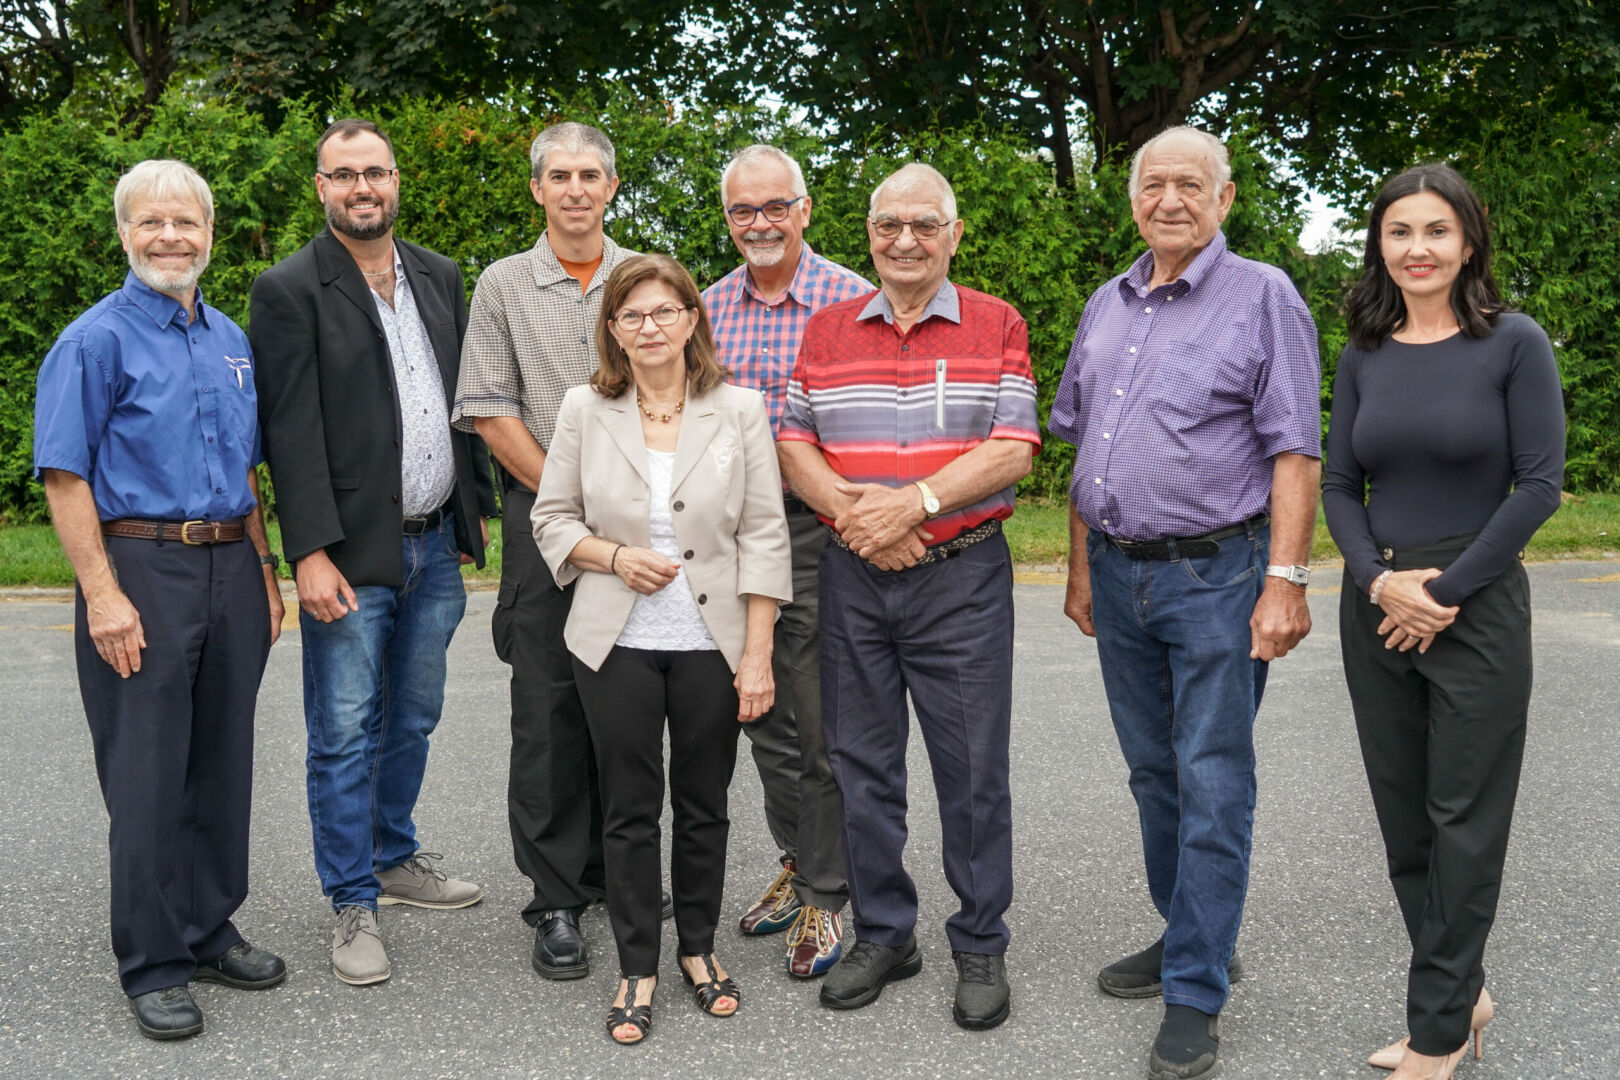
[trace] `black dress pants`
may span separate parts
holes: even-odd
[[[198,546],[108,536],[107,550],[121,587],[139,613],[147,644],[141,655],[142,669],[126,679],[99,657],[89,636],[84,595],[76,591],[75,642],[78,679],[94,748],[97,773],[109,817],[112,943],[124,992],[131,996],[189,982],[198,961],[216,958],[242,939],[229,919],[247,896],[255,702],[270,646],[269,608],[263,574],[252,545],[245,542]]]
[[[658,971],[661,923],[660,828],[665,776],[663,749],[666,716],[670,746],[669,777],[673,825],[671,877],[679,955],[712,953],[722,900],[728,835],[727,790],[732,778],[740,727],[732,672],[720,651],[652,651],[615,646],[597,672],[575,659],[574,667],[595,747],[603,807],[608,907],[624,975],[650,975]]]
[[[563,634],[574,590],[558,588],[533,539],[530,516],[535,496],[524,489],[510,486],[505,492],[502,525],[502,578],[491,630],[497,655],[511,667],[510,689],[512,742],[508,794],[509,824],[516,865],[533,883],[533,896],[522,915],[533,926],[546,910],[580,907],[603,894],[602,814],[590,737]]]
[[[1387,854],[1389,873],[1412,945],[1406,1017],[1413,1051],[1434,1057],[1452,1053],[1467,1042],[1472,1011],[1484,981],[1483,952],[1495,915],[1524,748],[1532,670],[1528,580],[1517,561],[1497,579],[1465,600],[1454,623],[1436,637],[1428,652],[1386,650],[1376,630],[1383,615],[1346,573],[1340,608],[1341,648],[1365,766]],[[1468,537],[1430,547],[1397,552],[1385,561],[1395,570],[1447,566],[1464,550]]]

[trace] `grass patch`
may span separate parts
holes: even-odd
[[[1545,523],[1525,550],[1529,560],[1577,557],[1595,558],[1612,557],[1620,548],[1620,494],[1567,495],[1561,508]],[[73,586],[73,575],[51,525],[0,526],[0,587],[34,587]],[[1068,507],[1066,501],[1023,499],[1005,529],[1014,562],[1023,565],[1058,565],[1066,562],[1068,549]],[[481,571],[469,565],[461,568],[465,579],[489,587],[499,582],[501,561],[499,528],[496,522],[486,554],[486,565]],[[1312,548],[1313,564],[1340,558],[1319,511]],[[278,523],[270,522],[269,535],[272,550],[281,551]],[[280,575],[289,576],[283,565]]]

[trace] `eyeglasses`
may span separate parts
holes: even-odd
[[[613,316],[612,322],[625,332],[634,332],[640,330],[647,318],[651,318],[655,325],[662,327],[673,325],[688,308],[667,305],[650,312],[644,313],[626,309]]]
[[[341,168],[326,172],[317,169],[317,174],[326,178],[335,188],[344,189],[354,186],[359,178],[363,177],[369,185],[375,188],[391,183],[397,170],[396,168],[370,167],[361,172],[345,168]]]
[[[757,215],[763,215],[767,222],[778,223],[786,219],[792,207],[805,197],[801,196],[787,201],[774,201],[758,206],[743,204],[737,204],[727,208],[725,212],[731,222],[740,227],[747,227],[754,223]]]
[[[920,241],[933,240],[945,228],[954,222],[949,219],[944,221],[918,220],[903,221],[891,218],[869,219],[873,229],[877,236],[884,239],[894,239],[899,237],[903,230],[909,227],[914,238]]]
[[[140,220],[131,220],[127,222],[133,231],[141,235],[150,237],[160,235],[171,225],[179,235],[186,236],[194,236],[202,234],[206,229],[206,224],[189,219],[163,219],[149,218]]]

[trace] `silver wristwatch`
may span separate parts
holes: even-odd
[[[1277,565],[1268,565],[1265,572],[1266,576],[1282,578],[1291,584],[1304,587],[1308,585],[1311,571],[1309,567],[1294,565],[1287,566]]]

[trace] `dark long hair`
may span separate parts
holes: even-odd
[[[1472,249],[1471,256],[1460,266],[1449,301],[1463,335],[1474,338],[1486,337],[1505,308],[1491,269],[1490,237],[1485,208],[1464,178],[1445,164],[1427,164],[1404,171],[1386,182],[1372,206],[1366,239],[1363,276],[1350,292],[1347,303],[1350,340],[1356,348],[1374,350],[1403,323],[1407,314],[1402,293],[1387,271],[1381,252],[1380,240],[1383,220],[1389,206],[1398,200],[1426,190],[1447,201],[1458,220],[1466,246]]]
[[[697,312],[694,330],[685,347],[685,366],[692,393],[701,396],[730,377],[730,371],[720,363],[709,322],[698,290],[688,271],[677,260],[661,255],[639,255],[628,259],[616,266],[606,284],[596,330],[600,366],[589,382],[596,392],[608,398],[617,398],[633,384],[633,374],[628,356],[609,330],[609,323],[620,312],[629,293],[645,281],[656,280],[670,287],[684,306]]]

